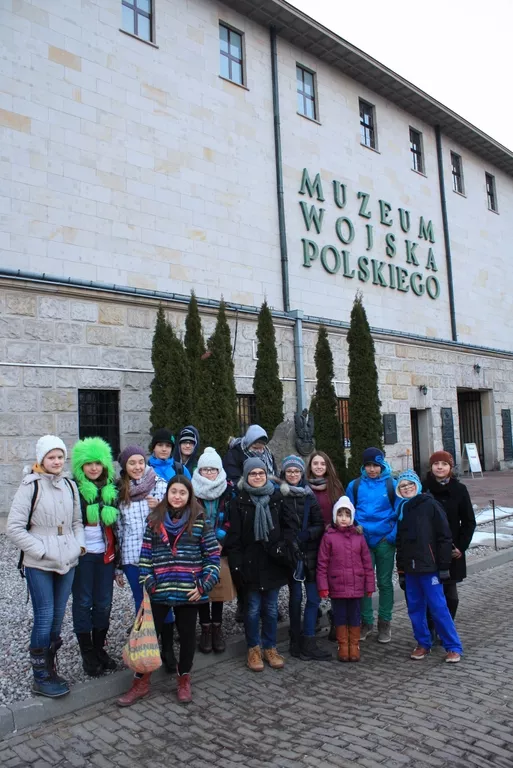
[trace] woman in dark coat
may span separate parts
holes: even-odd
[[[449,610],[453,619],[457,611],[459,600],[457,586],[466,576],[466,564],[465,553],[470,545],[476,525],[475,515],[468,491],[465,485],[457,480],[453,475],[454,460],[451,454],[445,451],[436,451],[429,459],[430,470],[423,484],[423,491],[429,491],[442,506],[446,513],[453,540],[452,559],[450,570],[450,579],[444,582],[444,590]]]
[[[290,651],[292,656],[306,660],[325,660],[331,658],[331,653],[320,649],[317,645],[315,637],[315,630],[320,599],[316,584],[317,557],[322,536],[324,532],[324,524],[320,507],[312,490],[306,482],[304,461],[298,456],[290,455],[285,458],[282,463],[280,490],[284,498],[284,505],[289,511],[289,518],[294,527],[294,535],[290,543],[291,563],[294,569],[290,571],[289,582]],[[301,634],[301,611],[304,585],[306,600],[303,623],[303,631]]]
[[[222,553],[227,555],[234,583],[242,585],[244,592],[244,621],[248,649],[247,664],[252,671],[262,671],[264,667],[263,659],[274,669],[283,668],[285,659],[276,651],[279,589],[287,583],[290,569],[287,558],[287,541],[291,539],[293,530],[283,503],[283,498],[269,479],[266,465],[260,458],[248,458],[244,464],[243,475],[238,484],[239,493],[230,503],[229,527]],[[262,621],[262,631],[260,631],[260,617]]]

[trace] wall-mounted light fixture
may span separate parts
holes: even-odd
[[[423,395],[427,395],[428,389],[428,387],[424,384],[419,386],[419,390]]]
[[[477,363],[473,366],[475,373],[479,374],[481,370],[481,366]]]

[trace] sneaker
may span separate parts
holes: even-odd
[[[369,624],[364,622],[361,624],[360,637],[360,641],[362,641],[366,640],[369,635],[373,632],[373,624]]]
[[[247,660],[247,665],[250,670],[257,672],[263,671],[264,667],[260,646],[256,646],[248,649]]]
[[[410,656],[411,659],[416,660],[421,660],[423,659],[430,654],[430,649],[427,649],[421,646],[417,646],[413,651]]]
[[[445,662],[448,663],[457,663],[461,661],[461,654],[455,651],[450,651],[446,654],[445,658]]]
[[[378,619],[378,635],[377,642],[384,644],[391,642],[391,622],[380,619]]]
[[[264,659],[269,665],[273,669],[280,669],[284,667],[285,661],[284,657],[278,653],[276,648],[270,648],[268,649],[264,649],[263,654]]]

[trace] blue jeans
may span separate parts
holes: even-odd
[[[289,612],[291,636],[298,639],[301,633],[301,611],[304,585],[306,596],[306,602],[304,611],[303,626],[303,635],[306,637],[314,637],[317,618],[317,614],[320,603],[320,599],[315,582],[301,582],[291,579],[289,582]]]
[[[248,648],[261,645],[263,649],[275,648],[276,646],[278,611],[278,599],[279,589],[271,590],[250,590],[245,595],[245,604],[244,615],[246,640]],[[260,617],[262,620],[262,642],[260,636]]]
[[[104,563],[104,554],[94,553],[87,553],[80,558],[76,569],[72,592],[73,596],[72,613],[75,634],[90,633],[93,628],[100,630],[108,629],[112,603],[114,571],[114,563]]]
[[[436,630],[446,651],[454,651],[462,654],[462,645],[447,605],[443,587],[436,573],[427,574],[406,574],[405,581],[405,588],[408,612],[412,625],[414,635],[418,645],[430,650],[432,643],[432,637],[427,625],[426,611],[428,607]]]
[[[127,564],[122,566],[133,595],[135,606],[135,614],[137,615],[138,612],[143,599],[143,589],[142,585],[139,581],[139,567],[132,564]],[[168,614],[164,623],[174,623],[174,614],[172,608],[170,608]]]
[[[31,648],[48,648],[51,642],[59,637],[67,603],[71,592],[75,569],[74,567],[64,575],[31,567],[25,567],[25,573],[32,604],[34,616],[34,622],[30,642]]]

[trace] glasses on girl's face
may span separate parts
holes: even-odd
[[[411,489],[416,487],[415,483],[411,482],[407,482],[409,483],[401,483],[400,489]]]
[[[286,470],[286,473],[290,475],[300,475],[301,473],[301,471],[296,469],[290,469]]]
[[[211,474],[219,472],[218,471],[216,468],[208,467],[204,468],[203,467],[201,471],[207,474]]]
[[[266,473],[262,471],[253,471],[248,474],[248,477],[255,478],[253,479],[258,479],[262,478],[266,476]]]

